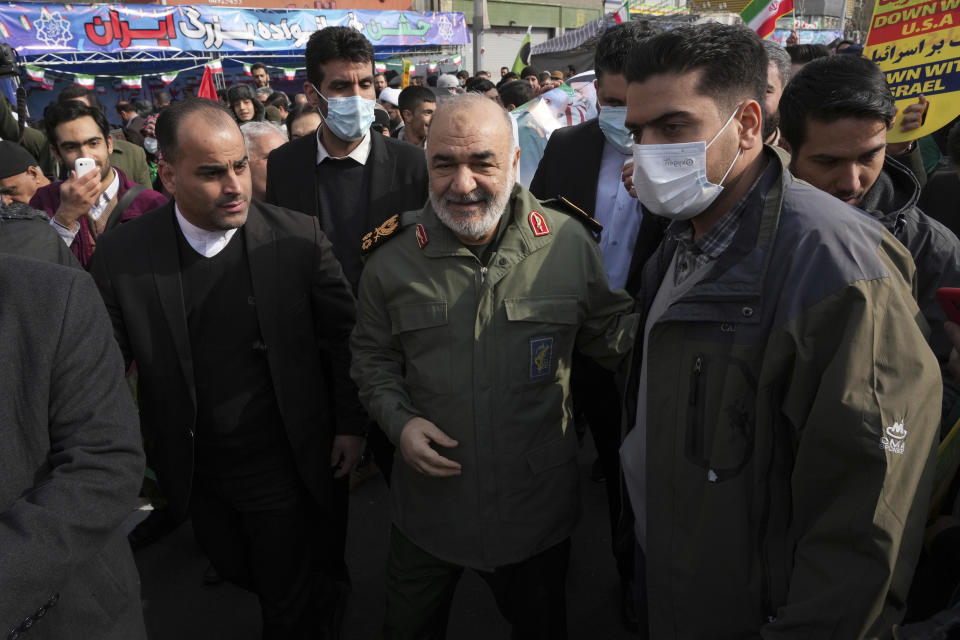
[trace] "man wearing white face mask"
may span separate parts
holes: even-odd
[[[332,243],[334,253],[356,295],[362,267],[361,239],[368,232],[382,227],[389,218],[401,212],[421,208],[427,199],[427,172],[423,151],[379,134],[371,135],[375,95],[373,46],[361,33],[351,27],[329,27],[314,33],[308,41],[305,54],[307,73],[304,91],[310,102],[321,114],[322,122],[314,135],[305,135],[272,151],[267,160],[266,202],[319,217],[320,228]],[[348,478],[344,478],[333,489],[338,507],[328,520],[332,524],[329,531],[330,563],[347,578],[342,562],[345,545],[347,513]],[[389,478],[393,452],[388,440],[374,424],[368,428],[368,448],[373,451],[378,467]]]
[[[551,136],[530,186],[530,191],[539,199],[563,197],[594,216],[604,226],[598,240],[611,288],[624,288],[633,295],[638,294],[640,270],[663,238],[664,218],[643,215],[641,204],[621,187],[621,173],[624,163],[632,159],[633,135],[625,126],[627,82],[624,73],[629,54],[640,42],[658,32],[637,23],[627,23],[608,28],[597,44],[594,66],[599,117],[574,126],[557,129]],[[576,353],[571,378],[575,409],[586,417],[598,452],[598,459],[606,485],[611,526],[611,542],[621,583],[621,614],[627,628],[637,627],[632,585],[634,571],[632,526],[618,526],[622,508],[619,461],[621,402],[613,374]]]
[[[638,581],[645,582],[651,638],[749,637],[888,638],[899,619],[921,540],[932,468],[928,463],[938,434],[941,386],[938,366],[916,321],[920,314],[910,290],[915,267],[906,250],[877,222],[789,175],[785,154],[762,144],[762,108],[768,63],[761,40],[749,28],[707,24],[667,31],[640,44],[627,65],[627,125],[636,137],[634,184],[645,211],[671,219],[664,242],[643,269],[641,288],[644,329],[627,386],[625,422],[631,429],[620,450],[640,548]]]

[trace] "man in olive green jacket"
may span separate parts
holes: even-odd
[[[674,29],[642,42],[627,69],[627,123],[639,141],[634,184],[643,206],[673,219],[659,251],[646,263],[641,284],[645,324],[625,402],[630,430],[620,450],[646,566],[650,637],[659,640],[738,638],[848,640],[889,637],[902,614],[924,527],[932,467],[929,461],[938,436],[941,390],[939,367],[923,336],[924,322],[911,291],[915,268],[907,250],[876,220],[789,175],[785,155],[761,144],[761,127],[766,68],[762,43],[749,28],[708,24]],[[668,165],[677,168],[672,185],[683,194],[684,169],[712,138],[704,157],[708,184],[725,186],[712,200],[663,196],[646,176]],[[694,174],[692,194],[704,193]]]
[[[391,488],[394,527],[387,580],[388,602],[384,633],[387,638],[442,637],[454,585],[464,566],[475,569],[491,584],[502,612],[513,625],[515,637],[565,638],[564,584],[570,536],[578,517],[577,439],[572,426],[569,387],[570,356],[574,348],[614,369],[630,348],[636,325],[632,299],[623,291],[610,291],[598,246],[580,220],[545,206],[514,182],[519,152],[513,145],[508,115],[490,100],[469,94],[450,99],[433,118],[427,148],[432,200],[405,225],[394,219],[363,240],[370,246],[391,239],[369,257],[360,282],[357,325],[352,338],[353,374],[367,409],[401,451],[405,463],[394,466]]]

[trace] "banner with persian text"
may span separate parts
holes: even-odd
[[[888,142],[903,142],[931,133],[951,122],[960,112],[960,0],[877,0],[863,55],[878,64],[883,71],[898,108],[898,120],[906,107],[917,102],[922,94],[929,103],[923,127],[903,134],[896,124],[888,135]]]
[[[357,29],[376,46],[425,46],[463,45],[469,43],[468,27],[464,15],[458,12],[426,13],[407,11],[323,10],[269,10],[241,9],[207,6],[24,4],[0,4],[0,37],[26,56],[44,53],[160,51],[164,50],[221,53],[264,51],[285,51],[303,49],[311,34],[329,26],[347,26]]]

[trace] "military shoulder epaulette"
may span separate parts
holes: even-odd
[[[417,211],[412,211],[393,215],[371,231],[365,234],[361,240],[361,250],[362,254],[367,254],[398,233],[401,228],[408,226],[415,221],[418,213]]]
[[[556,196],[558,197],[540,201],[545,205],[554,209],[568,214],[579,220],[591,231],[598,233],[602,232],[603,227],[598,221],[585,211],[575,205],[566,198],[562,196]]]

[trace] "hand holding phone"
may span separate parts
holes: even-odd
[[[74,169],[76,173],[76,177],[79,178],[88,173],[96,168],[95,160],[91,158],[83,157],[75,159],[75,165]]]

